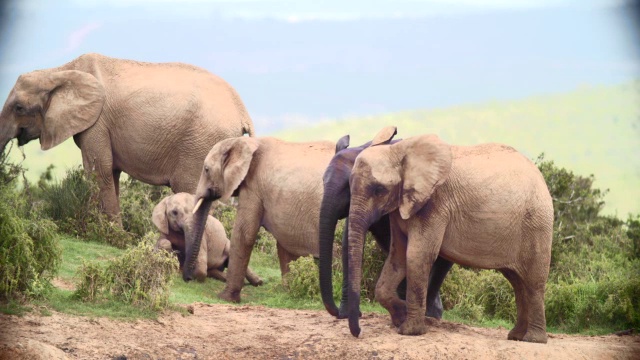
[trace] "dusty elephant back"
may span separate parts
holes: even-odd
[[[298,143],[282,141],[274,138],[259,138],[261,144],[255,159],[259,159],[251,169],[247,179],[247,185],[259,190],[265,211],[263,219],[264,225],[291,253],[301,256],[311,254],[318,257],[318,234],[319,214],[323,193],[323,174],[335,151],[335,143],[327,141]]]
[[[77,143],[92,143],[107,129],[113,154],[113,168],[129,173],[132,177],[150,184],[171,186],[174,192],[194,192],[204,158],[213,145],[224,139],[245,134],[254,135],[254,127],[246,108],[236,91],[223,79],[201,68],[183,63],[152,63],[112,58],[98,54],[86,54],[52,71],[73,68],[90,73],[102,82],[106,93],[106,102],[102,114],[95,125],[83,134],[77,135]]]
[[[544,179],[535,164],[511,147],[499,144],[484,144],[479,146],[459,147],[452,147],[453,161],[449,178],[434,194],[434,207],[443,209],[441,216],[447,217],[449,222],[456,225],[447,227],[442,249],[442,254],[460,264],[484,268],[499,268],[516,260],[520,255],[527,252],[522,249],[532,246],[545,254],[550,252],[553,221],[553,203]],[[536,244],[523,243],[510,244],[524,238],[535,238]],[[496,258],[503,259],[501,265],[495,263]],[[541,236],[529,237],[529,235],[537,232]],[[496,252],[504,254],[496,257]],[[493,244],[490,248],[486,244]]]

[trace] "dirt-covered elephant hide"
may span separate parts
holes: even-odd
[[[175,192],[195,192],[204,158],[213,145],[222,139],[254,134],[253,124],[239,96],[233,88],[222,79],[201,68],[181,63],[151,63],[112,58],[90,52],[59,67],[34,71],[20,75],[8,96],[0,113],[0,152],[11,139],[17,138],[20,146],[39,138],[42,150],[47,150],[72,137],[80,149],[85,170],[96,172],[102,209],[119,223],[119,178],[122,171],[147,184],[169,186]]]

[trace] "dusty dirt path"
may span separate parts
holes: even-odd
[[[428,320],[430,325],[428,333],[417,337],[399,336],[391,326],[388,316],[376,314],[365,314],[361,321],[363,331],[359,339],[351,337],[346,322],[334,319],[324,311],[272,309],[258,306],[211,305],[195,303],[193,315],[169,314],[161,316],[158,320],[143,320],[128,322],[82,317],[56,313],[51,316],[27,315],[23,317],[0,315],[0,359],[40,358],[27,356],[39,353],[48,359],[321,359],[508,359],[516,358],[547,359],[640,359],[640,336],[602,336],[588,337],[554,334],[546,345],[506,341],[508,329],[484,329],[443,321]]]

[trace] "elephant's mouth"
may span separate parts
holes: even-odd
[[[18,140],[18,145],[21,146],[25,145],[27,143],[32,140],[29,136],[27,131],[26,129],[21,127],[20,129],[19,127],[18,133],[16,136],[16,137]]]

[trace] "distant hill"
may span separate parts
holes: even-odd
[[[627,212],[640,213],[640,81],[617,86],[583,87],[569,93],[532,97],[517,101],[500,101],[441,109],[408,111],[372,116],[331,121],[312,126],[278,132],[273,135],[286,140],[298,141],[326,139],[335,141],[345,134],[351,134],[351,145],[359,145],[371,139],[382,126],[394,125],[398,127],[397,139],[425,133],[434,133],[450,143],[466,145],[488,142],[502,142],[513,146],[534,160],[543,151],[546,158],[581,175],[595,174],[597,187],[610,189],[605,211],[626,217]]]
[[[624,216],[629,212],[640,213],[640,81],[616,86],[583,87],[569,93],[532,97],[516,101],[502,101],[429,110],[415,110],[364,117],[341,119],[264,135],[270,135],[293,141],[319,140],[323,139],[335,141],[345,134],[351,134],[351,145],[358,145],[371,139],[381,127],[395,124],[398,128],[398,139],[425,133],[435,133],[452,144],[473,144],[487,142],[502,142],[513,146],[532,159],[544,152],[547,158],[580,174],[594,174],[597,180],[596,186],[609,189],[606,211]],[[28,178],[34,182],[51,162],[56,166],[54,176],[61,177],[66,168],[81,164],[81,153],[70,138],[62,145],[45,152],[39,150],[39,141],[34,141],[23,147],[27,158],[22,164],[28,168]],[[17,148],[11,152],[11,158],[17,161],[23,158]]]

